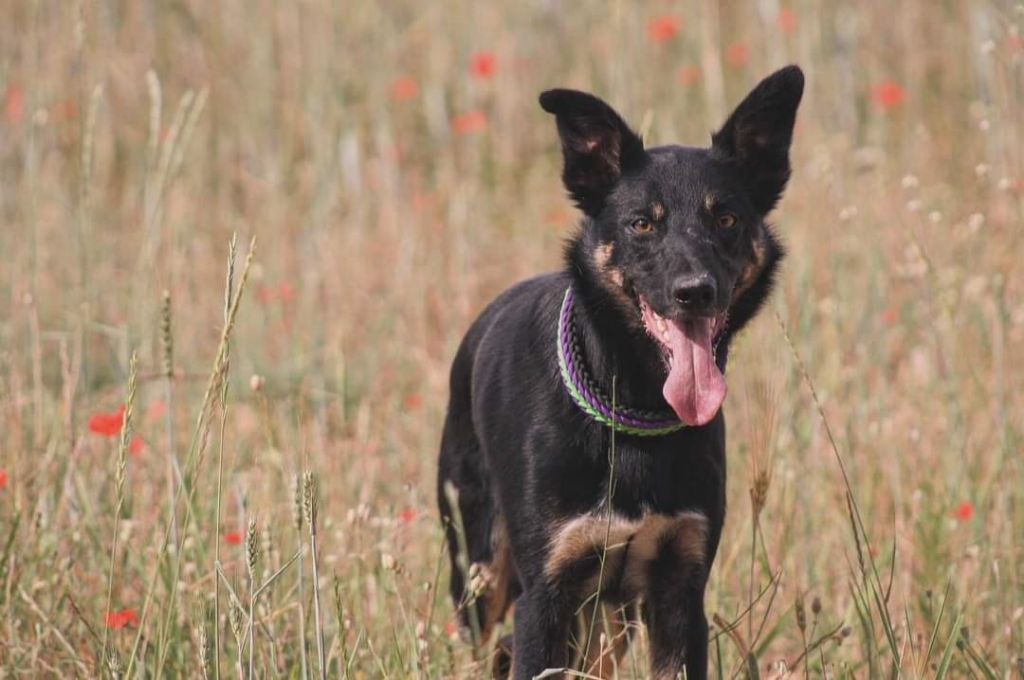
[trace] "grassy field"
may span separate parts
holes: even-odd
[[[822,3],[805,0],[670,3],[416,2],[28,0],[0,4],[0,677],[480,677],[483,665],[456,636],[432,489],[449,363],[463,331],[488,299],[516,280],[555,267],[577,219],[558,180],[560,160],[553,122],[535,103],[538,91],[558,84],[588,89],[608,98],[653,143],[702,144],[747,89],[774,66],[799,62],[809,78],[794,147],[794,178],[774,221],[790,252],[773,302],[734,347],[730,364],[730,513],[708,593],[714,677],[1023,677],[1024,652],[1024,5],[976,0]],[[643,678],[646,665],[642,632],[618,675]]]

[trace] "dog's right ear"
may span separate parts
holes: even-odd
[[[545,111],[555,115],[564,158],[563,182],[576,204],[588,215],[595,216],[601,211],[605,198],[624,171],[631,167],[642,164],[645,157],[642,141],[610,106],[600,99],[589,94],[573,90],[556,89],[543,92],[538,100]]]

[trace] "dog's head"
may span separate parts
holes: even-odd
[[[648,149],[611,106],[591,95],[573,90],[550,90],[540,95],[540,106],[556,116],[564,159],[563,181],[573,199],[587,217],[573,256],[586,260],[573,265],[587,270],[606,292],[657,341],[667,365],[664,397],[685,423],[702,426],[715,417],[725,396],[724,357],[716,362],[716,349],[753,316],[768,292],[781,251],[764,220],[780,199],[790,174],[789,149],[805,79],[799,67],[789,65],[766,78],[741,103],[712,138],[711,148],[666,146]]]

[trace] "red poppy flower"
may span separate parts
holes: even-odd
[[[231,532],[224,534],[224,538],[227,543],[231,545],[241,545],[243,541],[243,537],[241,533],[237,532]]]
[[[147,447],[146,441],[141,437],[136,435],[133,436],[129,445],[129,453],[136,457],[140,457]]]
[[[111,612],[106,615],[105,625],[110,629],[117,630],[130,626],[134,627],[139,624],[139,619],[135,609],[125,609],[120,611]]]
[[[651,20],[648,24],[648,34],[651,40],[657,43],[665,43],[678,35],[681,28],[681,22],[678,17],[671,15],[664,15]]]
[[[7,89],[5,99],[5,115],[8,122],[13,124],[21,121],[24,117],[25,105],[25,96],[24,91],[19,85],[11,84]]]
[[[897,311],[894,307],[889,307],[882,312],[881,319],[884,324],[888,326],[894,325],[898,320],[899,316]]]
[[[418,516],[418,512],[410,507],[401,511],[398,515],[399,524],[407,525],[416,520]]]
[[[0,469],[0,491],[6,489],[8,482],[8,472],[4,469]]]
[[[471,111],[459,115],[454,118],[452,122],[452,127],[455,133],[459,135],[469,135],[482,132],[487,128],[488,122],[487,115],[481,111]]]
[[[974,505],[969,501],[964,501],[957,506],[954,512],[954,516],[961,522],[967,522],[974,518],[975,510]]]
[[[124,416],[125,408],[123,405],[117,412],[111,413],[99,413],[91,417],[88,424],[89,431],[95,434],[106,437],[114,437],[120,434],[122,428],[124,423]]]
[[[449,638],[453,638],[457,636],[458,632],[458,627],[454,622],[450,621],[445,625],[444,629],[446,634]]]
[[[729,66],[736,68],[744,67],[749,62],[750,56],[750,48],[745,42],[737,42],[730,45],[726,51],[726,60]]]
[[[417,82],[412,76],[400,76],[393,81],[391,85],[391,95],[392,99],[398,102],[406,102],[415,99],[419,93],[419,87]]]
[[[157,421],[164,417],[167,411],[167,406],[165,402],[160,400],[158,400],[151,403],[147,411],[147,418],[151,421]]]
[[[688,87],[695,85],[700,80],[701,74],[701,70],[699,66],[690,64],[681,67],[678,72],[678,80],[683,86]]]
[[[497,58],[493,53],[487,52],[478,52],[472,56],[470,64],[470,72],[473,77],[482,80],[486,80],[490,79],[495,75],[497,68]]]
[[[776,20],[780,31],[785,34],[791,34],[795,33],[798,27],[798,18],[795,11],[788,9],[782,9],[778,14]]]
[[[884,111],[890,111],[899,107],[905,102],[906,97],[906,93],[903,87],[893,81],[889,80],[876,84],[872,89],[872,98],[877,106]]]
[[[417,410],[422,407],[423,401],[422,396],[416,392],[407,396],[404,403],[406,408],[409,410]]]
[[[294,287],[289,282],[282,282],[278,287],[278,296],[281,303],[286,304],[293,302],[296,296]]]
[[[572,214],[566,209],[561,207],[553,209],[546,213],[545,220],[548,224],[555,228],[561,229],[569,225],[572,219]]]
[[[270,304],[274,301],[275,293],[274,289],[269,286],[263,285],[258,288],[256,292],[256,296],[258,303],[265,306]]]
[[[78,116],[78,107],[77,102],[73,99],[69,98],[53,106],[51,115],[55,122],[74,121]]]

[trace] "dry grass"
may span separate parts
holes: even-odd
[[[435,459],[450,357],[473,315],[504,285],[556,265],[575,218],[557,181],[559,159],[553,124],[534,103],[544,86],[575,85],[606,95],[654,142],[704,143],[731,103],[772,66],[799,61],[809,82],[797,133],[794,180],[775,220],[791,253],[772,306],[741,339],[730,364],[730,515],[707,599],[718,624],[711,651],[717,678],[756,673],[846,677],[1009,677],[1024,672],[1024,275],[1024,8],[1005,2],[786,2],[781,23],[775,1],[571,7],[555,3],[180,2],[13,2],[0,5],[0,655],[0,676],[143,674],[229,676],[476,677],[479,670],[466,646],[452,639],[434,502]],[[131,354],[139,358],[131,430],[121,497],[118,438],[90,433],[89,419],[125,404]],[[678,17],[679,35],[653,41],[647,22],[663,15]],[[643,677],[643,639],[622,667],[622,677]],[[494,74],[475,77],[469,67],[478,51],[494,53]],[[227,300],[222,300],[228,243],[239,233]],[[293,479],[309,469],[308,494],[296,500]]]

